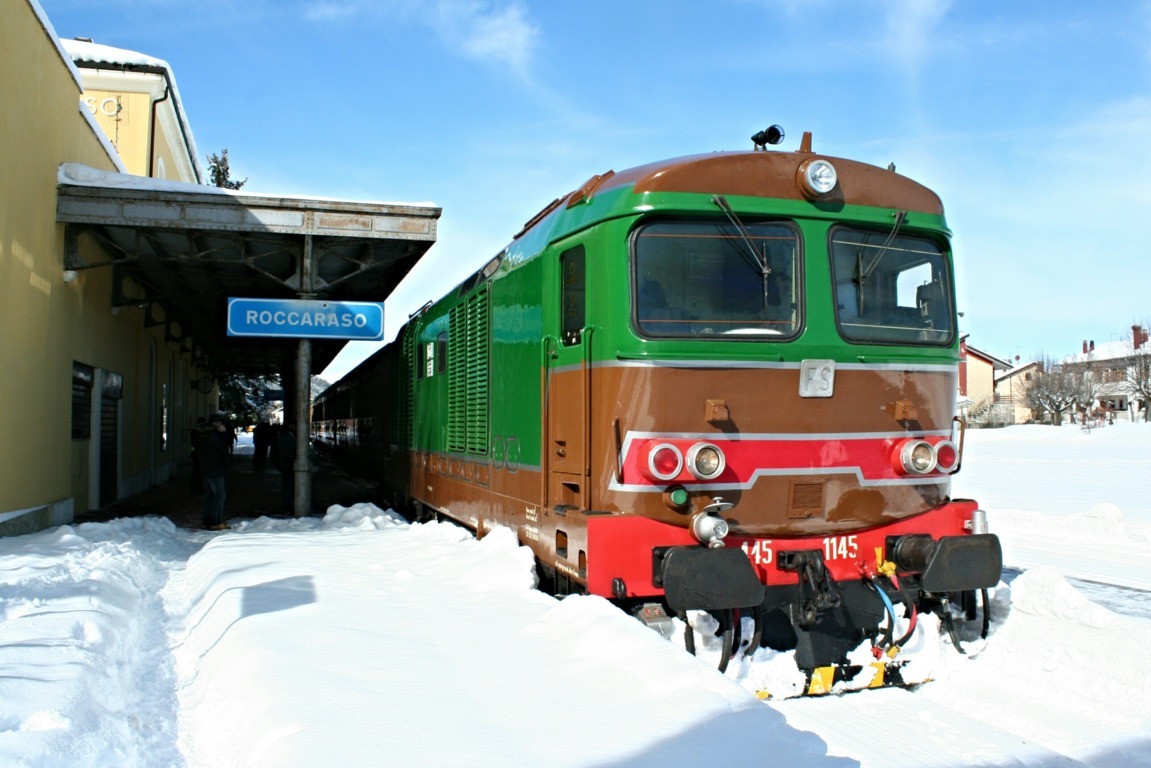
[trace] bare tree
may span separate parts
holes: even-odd
[[[1125,370],[1125,385],[1131,398],[1141,400],[1143,404],[1144,421],[1151,421],[1151,346],[1148,342],[1148,333],[1146,324],[1132,326],[1132,333],[1129,339],[1130,355],[1128,364]]]
[[[1025,401],[1030,408],[1049,414],[1054,425],[1061,426],[1063,414],[1078,406],[1085,409],[1090,408],[1098,392],[1099,383],[1095,374],[1093,361],[1071,365],[1060,364],[1049,356],[1040,355],[1036,358],[1040,366],[1025,394]]]

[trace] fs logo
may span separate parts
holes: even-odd
[[[806,398],[827,398],[832,397],[834,389],[835,369],[835,362],[831,360],[803,360],[801,363],[799,389],[800,396]]]

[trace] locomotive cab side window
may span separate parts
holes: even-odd
[[[937,241],[923,237],[839,227],[831,233],[831,255],[838,326],[843,337],[849,341],[869,343],[948,345],[954,338],[954,320],[952,278],[949,259]]]
[[[580,245],[563,252],[560,257],[561,281],[561,338],[564,346],[572,346],[580,343],[582,339],[582,331],[586,324],[586,263],[584,246]]]
[[[800,304],[800,235],[791,225],[781,222],[748,222],[739,228],[725,220],[658,220],[639,227],[633,237],[633,316],[636,329],[644,336],[654,338],[674,337],[781,340],[794,337],[801,327]]]

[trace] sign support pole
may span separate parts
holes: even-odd
[[[310,515],[312,498],[311,469],[309,454],[310,437],[312,345],[310,338],[300,338],[298,347],[296,367],[296,397],[295,401],[296,433],[296,457],[294,465],[294,516],[299,517]],[[312,235],[304,235],[304,250],[301,261],[300,288],[298,294],[300,298],[314,298],[314,283],[315,265]]]

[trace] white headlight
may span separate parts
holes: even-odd
[[[725,468],[725,456],[717,446],[709,443],[696,443],[689,451],[687,455],[688,470],[699,480],[710,480],[719,476]]]
[[[826,195],[834,189],[837,183],[837,174],[835,168],[829,161],[821,159],[807,160],[799,166],[799,181],[804,194],[810,197],[821,197]]]
[[[900,452],[900,458],[903,469],[910,474],[926,474],[932,471],[936,465],[936,454],[930,443],[920,440],[913,440],[905,443]]]

